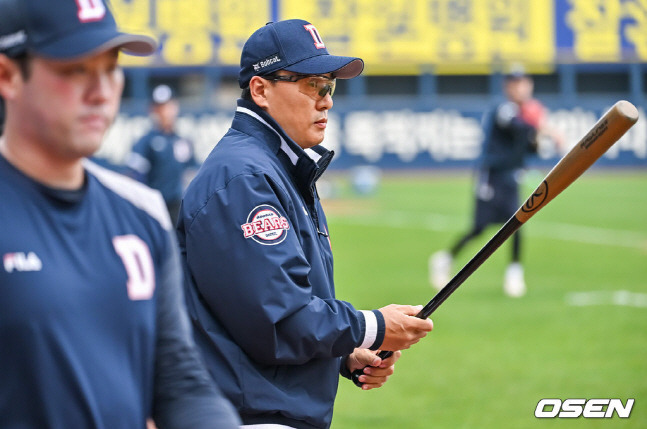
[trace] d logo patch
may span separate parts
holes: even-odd
[[[317,49],[325,49],[325,45],[322,39],[314,25],[310,24],[308,25],[304,25],[304,27],[311,35],[314,41],[314,44]]]
[[[260,244],[267,245],[275,245],[281,243],[285,238],[290,227],[287,218],[281,216],[278,210],[267,204],[256,206],[249,214],[246,223],[241,225],[242,230],[245,238],[250,238]]]
[[[76,0],[78,8],[78,17],[80,21],[84,23],[89,22],[97,21],[102,20],[106,13],[106,8],[102,0]]]

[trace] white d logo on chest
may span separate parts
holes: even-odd
[[[152,258],[147,244],[136,235],[126,235],[113,237],[113,244],[117,254],[120,256],[124,265],[128,276],[127,287],[128,295],[131,300],[147,300],[152,298],[155,288],[155,276]]]

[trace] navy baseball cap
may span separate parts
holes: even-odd
[[[513,71],[508,73],[504,76],[505,81],[518,80],[523,78],[527,78],[530,76],[528,75],[522,71]]]
[[[243,47],[240,65],[239,82],[240,88],[247,88],[252,77],[256,75],[263,76],[279,70],[286,70],[301,74],[322,74],[334,72],[336,78],[347,79],[355,77],[361,73],[364,67],[364,62],[360,58],[329,55],[324,43],[316,28],[307,21],[298,19],[291,19],[282,21],[269,23],[254,32],[248,39]]]
[[[515,65],[504,75],[504,79],[507,80],[516,80],[524,78],[528,78],[529,76],[526,72],[524,67],[519,65]]]
[[[0,0],[0,52],[10,57],[15,57],[27,53],[53,59],[70,60],[105,51],[114,48],[119,48],[126,53],[136,55],[151,55],[157,48],[155,40],[149,36],[123,33],[117,30],[117,26],[109,6],[102,0]]]

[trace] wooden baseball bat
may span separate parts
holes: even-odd
[[[580,176],[635,124],[638,119],[638,112],[635,106],[627,101],[621,100],[609,109],[588,132],[552,169],[537,188],[517,211],[504,225],[458,273],[426,304],[416,317],[426,319],[515,232],[530,218],[564,190]],[[363,374],[363,369],[354,371],[351,378],[355,384],[361,387],[359,376]],[[387,358],[393,353],[389,351],[382,351],[377,355],[383,359]]]

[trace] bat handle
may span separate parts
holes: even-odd
[[[469,275],[464,268],[440,291],[429,301],[415,317],[422,319],[427,319],[453,292]],[[351,374],[351,379],[354,383],[356,385],[361,388],[363,383],[359,381],[359,377],[364,373],[364,368],[355,370]],[[383,360],[391,356],[394,352],[382,350],[376,355]]]
[[[432,299],[415,317],[422,319],[428,318],[435,309],[440,303]],[[363,383],[359,381],[359,377],[364,373],[364,368],[356,370],[351,373],[351,379],[355,385],[361,388],[363,385]],[[391,351],[382,350],[376,355],[383,360],[388,358],[394,353]],[[439,293],[436,297],[443,294]]]
[[[355,385],[361,388],[363,385],[363,383],[359,381],[359,377],[363,374],[364,374],[364,368],[360,369],[358,369],[352,372],[351,377],[351,379]],[[392,355],[394,353],[391,351],[382,351],[377,354],[378,358],[379,356],[382,360],[386,359]]]

